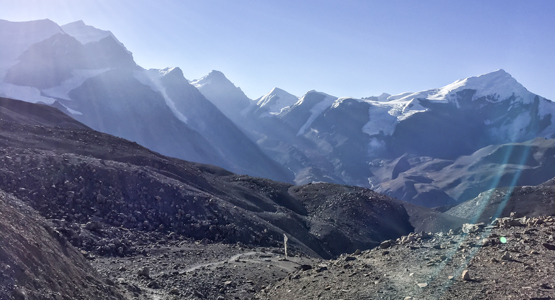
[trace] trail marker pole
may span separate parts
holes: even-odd
[[[288,238],[286,234],[284,234],[284,244],[285,252],[285,256],[286,260],[288,258],[288,254],[287,247]]]

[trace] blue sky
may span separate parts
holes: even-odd
[[[257,0],[16,0],[0,0],[0,19],[19,21],[49,18],[61,25],[78,20],[101,29],[110,30],[132,52],[137,63],[146,68],[180,67],[188,79],[198,79],[214,69],[221,71],[251,98],[257,98],[277,86],[299,96],[312,89],[338,96],[365,97],[387,92],[391,94],[441,87],[458,79],[504,69],[531,91],[555,101],[555,0],[514,1],[510,0],[441,0],[334,1],[322,0]]]

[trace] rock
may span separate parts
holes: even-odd
[[[349,261],[353,261],[357,259],[356,258],[352,256],[347,256],[343,259],[347,262]]]
[[[392,245],[392,241],[391,240],[387,240],[385,241],[380,244],[380,248],[383,249],[388,248]]]
[[[546,243],[541,244],[547,249],[550,250],[555,250],[555,245],[548,244]]]
[[[303,264],[299,266],[300,270],[305,271],[309,270],[313,268],[311,265]]]
[[[84,228],[91,231],[95,231],[98,230],[102,228],[102,226],[99,222],[95,221],[91,221],[91,222],[86,223],[84,227],[86,227]]]
[[[416,241],[416,236],[412,233],[407,236],[403,236],[401,239],[401,243],[403,244],[412,242]]]
[[[147,286],[149,288],[154,289],[158,289],[160,288],[160,284],[157,281],[153,280],[154,281],[150,281]]]
[[[420,288],[424,288],[428,286],[428,284],[426,283],[417,283],[417,284]]]
[[[169,294],[174,295],[179,295],[180,292],[179,291],[177,288],[172,288],[169,292]]]
[[[205,295],[198,291],[194,291],[194,295],[197,297],[198,297],[202,299],[206,298]]]
[[[523,226],[521,220],[512,218],[508,217],[510,218],[501,218],[497,219],[496,226],[504,228],[508,228],[516,226]]]
[[[510,252],[505,251],[502,256],[501,259],[504,260],[509,261],[513,260],[510,254],[508,253]]]
[[[547,283],[544,283],[539,286],[543,289],[553,289],[553,287]]]
[[[141,277],[145,277],[147,278],[151,277],[149,275],[149,271],[150,271],[148,267],[144,267],[140,269],[139,268],[137,275]]]
[[[433,234],[430,232],[426,232],[422,231],[420,234],[421,238],[424,239],[429,239],[433,237]]]
[[[360,249],[356,249],[356,251],[351,255],[357,256],[361,254],[361,250]]]
[[[462,273],[462,280],[466,281],[470,281],[471,279],[470,274],[469,276],[469,272],[468,270],[464,270]]]
[[[319,267],[314,270],[318,273],[328,270],[327,266],[321,265],[319,266],[317,266]]]
[[[483,223],[479,223],[475,224],[465,223],[462,227],[462,232],[465,233],[472,233],[477,232],[484,228],[485,226],[485,224]]]

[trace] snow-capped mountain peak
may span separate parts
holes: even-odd
[[[434,89],[413,93],[403,93],[398,95],[390,96],[387,101],[409,101],[415,99],[424,99],[441,102],[446,102],[457,103],[457,93],[466,90],[475,90],[471,100],[473,101],[480,98],[485,97],[491,102],[496,102],[508,99],[513,95],[523,103],[528,103],[532,102],[535,95],[531,93],[519,83],[508,73],[502,69],[493,72],[458,80],[450,84],[438,89]]]
[[[91,43],[100,41],[107,38],[111,38],[118,44],[127,52],[131,54],[126,48],[110,31],[102,30],[86,24],[81,20],[70,23],[61,26],[62,30],[67,34],[73,37],[77,40],[83,45]]]
[[[394,99],[390,99],[391,95],[387,93],[383,93],[379,96],[374,96],[362,98],[364,100],[371,100],[376,101],[385,102],[393,100]]]
[[[240,112],[244,109],[248,107],[251,101],[243,92],[240,88],[236,86],[220,71],[213,70],[208,75],[196,80],[190,81],[190,84],[195,87],[226,116],[236,122],[242,118]]]
[[[96,28],[92,26],[86,25],[82,20],[74,22],[61,26],[64,31],[65,32],[79,41],[80,43],[85,44],[92,42],[96,42],[101,40],[109,36],[113,36],[110,31],[101,30]]]
[[[257,104],[256,105],[261,108],[265,108],[268,114],[276,114],[286,107],[293,105],[299,100],[297,97],[279,88],[274,87],[269,93],[255,100]]]
[[[528,103],[532,101],[534,96],[508,73],[501,69],[496,71],[478,76],[466,78],[455,82],[440,89],[436,95],[429,97],[430,100],[441,99],[455,100],[453,98],[456,93],[466,89],[477,90],[472,99],[473,100],[483,97],[488,97],[488,100],[495,102],[507,99],[512,96],[519,97],[524,103]]]
[[[224,85],[227,87],[234,86],[232,87],[236,88],[226,77],[221,71],[213,70],[209,73],[209,74],[196,80],[191,81],[190,83],[194,86],[199,89],[203,88],[203,86],[211,84],[215,84]]]

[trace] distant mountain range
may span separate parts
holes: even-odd
[[[552,142],[544,140],[554,138],[555,128],[552,119],[555,109],[554,103],[529,91],[503,70],[459,80],[444,87],[413,93],[362,98],[340,98],[312,90],[299,98],[277,88],[255,100],[251,100],[219,71],[214,71],[201,79],[188,81],[179,68],[145,70],[134,62],[132,55],[112,33],[85,25],[82,21],[60,26],[51,21],[11,22],[0,20],[0,96],[52,105],[91,128],[129,139],[163,154],[197,162],[213,164],[235,172],[298,184],[325,182],[363,186],[411,202],[429,207],[451,205],[473,198],[487,189],[517,184],[538,184],[555,176]]]
[[[5,36],[0,43],[0,49],[10,55],[0,55],[0,74],[3,78],[0,87],[0,95],[32,102],[40,102],[52,105],[94,129],[129,139],[163,154],[193,161],[217,165],[238,173],[292,182],[292,174],[268,157],[231,121],[227,118],[193,86],[185,79],[180,68],[169,68],[161,70],[146,70],[136,65],[130,52],[110,32],[97,29],[80,22],[60,26],[49,20],[16,23],[0,21],[0,33]],[[12,45],[12,41],[17,41],[17,45]]]

